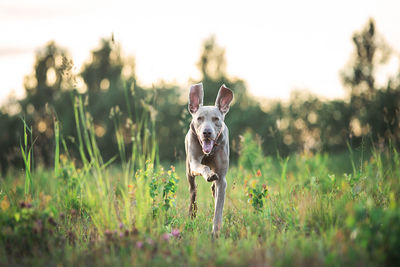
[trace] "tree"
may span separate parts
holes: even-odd
[[[229,113],[226,118],[226,122],[229,126],[230,134],[230,140],[233,150],[233,157],[236,158],[239,150],[239,136],[249,129],[250,129],[262,137],[269,138],[269,129],[275,122],[270,116],[261,110],[259,102],[250,97],[246,88],[246,84],[242,79],[229,77],[226,72],[226,68],[225,49],[221,47],[217,44],[214,35],[204,41],[202,50],[198,64],[198,67],[202,75],[202,80],[205,90],[204,101],[204,105],[214,105],[215,100],[219,89],[222,84],[226,84],[234,93],[234,103],[231,107]],[[268,145],[266,142],[264,145]]]
[[[20,103],[22,110],[22,114],[25,119],[27,124],[32,127],[32,134],[37,138],[35,144],[35,154],[38,159],[42,160],[45,165],[50,164],[53,151],[53,122],[58,113],[62,116],[68,116],[70,108],[69,95],[74,82],[74,78],[71,72],[73,64],[68,52],[51,41],[42,49],[38,50],[33,72],[25,77],[24,84],[27,96]],[[67,124],[68,120],[65,120],[67,130],[71,125]]]
[[[132,124],[132,121],[125,123],[130,120],[129,115],[136,117],[135,111],[141,114],[142,108],[140,105],[140,100],[145,98],[145,92],[136,83],[134,58],[124,58],[122,54],[122,50],[119,44],[115,42],[113,38],[109,39],[105,38],[100,40],[100,47],[91,51],[90,59],[84,65],[81,72],[81,75],[87,87],[88,105],[88,110],[92,115],[99,146],[102,150],[102,154],[106,160],[118,154],[115,133],[116,130],[123,132],[125,145],[131,144],[130,131],[124,126],[127,124]],[[110,118],[111,110],[115,111],[114,118]],[[131,106],[136,106],[131,110],[133,114],[128,114]],[[114,124],[114,119],[121,123]],[[126,146],[128,151],[130,146]]]
[[[67,89],[71,88],[72,78],[70,71],[73,64],[66,50],[56,45],[55,42],[51,41],[42,49],[38,50],[36,56],[36,60],[33,73],[25,77],[24,81],[24,85],[27,95],[27,99],[29,99],[29,104],[32,104],[35,110],[42,110],[47,102],[51,102],[56,98],[60,97],[59,92],[63,89]],[[22,104],[28,104],[26,101]],[[23,106],[25,111],[26,105]]]
[[[219,46],[216,42],[215,36],[211,36],[203,42],[203,46],[199,62],[198,61],[198,66],[201,72],[204,80],[205,79],[217,80],[226,76],[226,66],[225,53],[225,49]]]
[[[91,52],[91,57],[90,61],[86,63],[83,67],[81,74],[87,86],[89,94],[95,92],[111,90],[116,90],[120,89],[123,85],[121,82],[121,77],[122,71],[124,64],[123,60],[121,56],[121,50],[119,46],[111,39],[102,39],[101,42],[100,48],[96,49]]]
[[[390,136],[389,132],[393,133],[398,117],[396,114],[400,103],[399,95],[393,87],[390,79],[387,85],[382,88],[378,88],[375,82],[375,78],[378,67],[387,63],[392,54],[392,51],[383,39],[377,32],[374,20],[370,19],[364,29],[354,34],[352,39],[355,47],[355,50],[348,64],[341,72],[342,81],[345,87],[349,89],[350,93],[350,107],[351,117],[349,126],[355,138],[353,140],[356,144],[360,143],[363,135],[372,134],[375,140]]]

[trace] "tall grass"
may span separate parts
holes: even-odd
[[[165,169],[158,163],[155,127],[150,103],[138,103],[147,107],[140,115],[134,108],[129,107],[130,128],[123,130],[117,107],[112,110],[118,154],[105,163],[98,147],[92,118],[81,98],[77,97],[74,108],[77,138],[78,160],[72,157],[58,122],[54,123],[55,143],[55,155],[54,170],[32,169],[33,140],[30,128],[24,123],[24,139],[21,145],[21,153],[25,163],[25,172],[22,176],[17,172],[11,173],[0,183],[0,265],[93,265],[204,266],[227,265],[231,266],[254,265],[295,266],[394,265],[399,262],[400,238],[400,158],[395,147],[373,148],[370,159],[363,154],[359,162],[351,146],[347,154],[334,155],[306,152],[284,158],[265,157],[259,148],[258,141],[248,132],[243,137],[238,165],[232,164],[227,177],[228,183],[222,232],[219,239],[212,239],[211,230],[214,205],[209,184],[198,178],[198,217],[191,220],[187,215],[189,197],[186,183],[180,181],[185,172],[183,163]],[[132,143],[127,145],[127,132]]]
[[[24,119],[22,119],[24,127],[23,130],[24,131],[23,138],[24,136],[23,146],[21,143],[20,147],[23,161],[24,161],[25,171],[25,196],[27,196],[32,193],[33,189],[32,172],[31,174],[33,163],[33,154],[32,152],[34,143],[32,141],[32,131],[30,127],[28,127]],[[29,148],[28,141],[28,137],[29,135],[31,140],[31,144]]]

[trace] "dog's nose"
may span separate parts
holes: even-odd
[[[203,136],[206,138],[210,138],[212,133],[211,129],[205,129],[203,132]]]

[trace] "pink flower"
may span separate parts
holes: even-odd
[[[173,229],[171,232],[172,236],[176,237],[176,238],[180,236],[180,232],[179,229]]]
[[[143,248],[144,243],[141,241],[137,241],[136,243],[136,247],[140,249]]]
[[[169,241],[169,240],[171,236],[172,235],[168,233],[164,233],[162,236],[163,240],[168,241]]]
[[[146,238],[148,239],[146,241],[148,245],[152,246],[156,243],[150,238]]]
[[[261,186],[265,189],[267,189],[267,185],[265,184],[264,184]]]
[[[111,240],[113,235],[113,232],[108,229],[106,229],[104,233],[105,236],[107,240]]]

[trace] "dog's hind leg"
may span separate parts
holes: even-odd
[[[195,176],[193,176],[189,174],[187,174],[188,181],[189,183],[190,201],[189,211],[189,215],[191,218],[195,218],[196,217],[197,207],[196,199],[197,191],[195,180]]]
[[[216,186],[214,181],[211,186],[212,194],[212,195],[215,200],[215,188]]]

